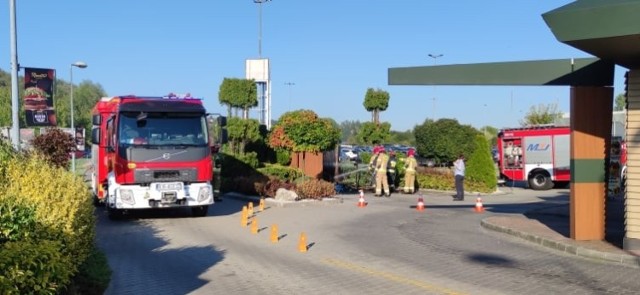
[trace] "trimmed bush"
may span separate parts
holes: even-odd
[[[31,142],[35,150],[45,156],[46,161],[57,167],[67,167],[69,163],[69,152],[75,152],[76,148],[72,135],[65,132],[58,128],[49,128],[46,133],[36,136]]]
[[[3,217],[3,227],[12,226],[22,232],[3,234],[3,238],[17,240],[3,244],[0,255],[5,266],[0,265],[0,277],[10,278],[9,294],[17,289],[44,294],[56,294],[69,283],[69,279],[77,272],[78,266],[84,262],[93,247],[95,231],[95,220],[91,196],[82,179],[63,169],[50,166],[43,156],[35,153],[27,157],[18,154],[14,157],[0,164],[5,171],[4,178],[0,183],[0,204],[6,204],[3,210],[11,210],[8,218]],[[29,213],[33,220],[23,215]],[[40,265],[40,261],[46,261],[45,265]],[[15,262],[10,259],[20,259]]]
[[[428,189],[446,191],[455,191],[455,181],[453,171],[447,168],[443,169],[439,168],[428,168],[426,169],[419,169],[417,172],[416,177],[419,189]],[[472,180],[465,177],[464,186],[465,191],[470,193],[475,192],[489,193],[494,191],[487,188],[485,184],[476,180]]]
[[[291,182],[301,177],[305,176],[303,172],[296,168],[286,166],[276,165],[267,165],[266,167],[257,169],[259,173],[269,176],[274,176],[282,180]]]
[[[58,294],[60,290],[69,284],[71,276],[75,272],[73,259],[64,253],[65,246],[60,241],[44,240],[30,241],[32,240],[24,240],[16,242],[8,242],[0,245],[0,294]]]
[[[283,188],[289,190],[295,190],[297,186],[293,183],[285,181],[277,177],[271,176],[269,179],[259,192],[258,190],[259,195],[263,197],[274,198],[278,189]]]
[[[333,197],[336,193],[334,184],[323,180],[311,179],[297,185],[296,191],[299,195],[299,199],[321,199],[327,197]]]
[[[291,162],[291,152],[286,150],[281,149],[277,149],[279,150],[276,150],[276,160],[278,164],[285,166],[289,165]]]
[[[35,210],[32,206],[28,207],[15,204],[16,197],[10,197],[0,203],[0,244],[10,241],[17,241],[32,237],[37,232],[36,228],[37,222],[35,216]]]
[[[465,180],[472,182],[478,186],[477,191],[486,192],[490,192],[495,191],[497,184],[497,177],[495,169],[495,164],[492,158],[488,143],[486,139],[483,135],[477,135],[475,138],[475,147],[474,152],[469,155],[466,164]]]

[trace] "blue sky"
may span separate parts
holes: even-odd
[[[371,116],[362,105],[367,87],[379,88],[390,92],[390,106],[381,116],[381,120],[390,122],[393,130],[408,130],[430,118],[456,118],[460,123],[476,126],[515,127],[532,105],[557,103],[560,111],[569,112],[569,87],[387,86],[387,68],[394,67],[455,64],[590,57],[585,53],[557,41],[540,15],[572,2],[568,0],[486,0],[445,1],[405,0],[390,1],[372,0],[329,0],[323,1],[273,0],[262,5],[262,56],[271,59],[272,119],[289,110],[312,109],[322,117],[331,117],[339,123],[346,120],[369,121]],[[208,112],[225,112],[216,95],[223,77],[245,78],[245,59],[258,58],[258,5],[251,0],[182,1],[150,0],[132,0],[92,1],[68,0],[64,1],[17,1],[18,59],[22,67],[56,68],[59,78],[68,81],[70,64],[76,61],[85,61],[89,68],[73,70],[74,84],[87,80],[101,84],[109,95],[164,95],[170,92],[191,94],[204,99]],[[10,71],[9,6],[6,2],[0,6],[0,44],[1,70]],[[624,68],[617,67],[614,94],[622,93]],[[428,54],[443,55],[435,60]],[[257,108],[250,116],[258,118]]]

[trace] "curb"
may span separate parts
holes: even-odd
[[[295,207],[323,206],[334,205],[343,203],[343,198],[339,197],[335,198],[324,198],[320,201],[316,200],[285,201],[278,201],[271,198],[265,198],[265,205],[270,205],[274,207],[280,207],[284,208]],[[232,192],[222,194],[223,198],[229,198],[243,201],[252,202],[260,202],[261,197],[257,196],[245,195],[238,193]]]
[[[484,218],[481,222],[481,226],[487,229],[511,235],[525,240],[532,243],[568,254],[574,255],[587,258],[600,260],[634,268],[640,268],[640,257],[632,255],[608,253],[579,246],[572,245],[525,232],[494,224]]]

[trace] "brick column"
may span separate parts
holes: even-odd
[[[571,108],[570,115],[571,137],[571,181],[570,204],[570,234],[572,239],[579,240],[603,240],[605,236],[605,200],[606,196],[605,175],[605,160],[611,140],[613,92],[613,87],[572,87],[570,100]]]
[[[627,81],[627,99],[628,103],[626,132],[627,154],[627,181],[625,201],[625,236],[623,246],[625,250],[640,252],[640,70],[632,70],[628,72]]]

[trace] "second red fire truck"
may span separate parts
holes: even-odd
[[[570,180],[570,128],[566,126],[541,125],[519,128],[504,129],[499,132],[497,140],[498,160],[501,178],[511,181],[527,181],[531,189],[538,190],[546,190],[551,188],[555,185],[567,184]],[[610,191],[616,193],[624,189],[624,184],[626,172],[626,144],[619,138],[614,138],[610,155],[610,165],[608,182]]]

